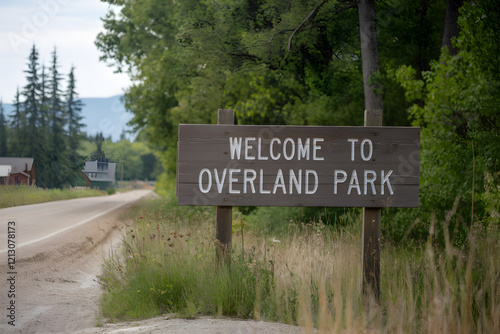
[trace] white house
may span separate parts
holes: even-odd
[[[103,189],[115,183],[116,163],[110,162],[106,159],[100,159],[93,161],[87,161],[84,168],[82,172],[87,176],[93,185],[99,186],[99,188]]]

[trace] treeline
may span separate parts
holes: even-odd
[[[76,153],[83,133],[83,126],[81,112],[83,104],[78,98],[76,90],[76,82],[73,66],[66,78],[60,73],[56,47],[52,53],[50,66],[40,65],[38,50],[34,44],[28,58],[26,73],[26,84],[20,91],[18,87],[13,104],[14,109],[10,115],[5,115],[4,108],[0,105],[0,156],[25,157],[33,157],[37,168],[37,186],[48,188],[61,188],[70,184],[84,164],[84,157]],[[65,81],[65,89],[62,88]]]
[[[171,178],[175,177],[177,129],[179,123],[215,123],[217,108],[235,109],[238,124],[338,125],[362,126],[364,102],[357,5],[355,1],[279,0],[207,1],[182,1],[140,0],[132,2],[106,1],[114,5],[103,21],[105,31],[98,35],[96,45],[101,51],[103,60],[114,61],[118,70],[133,72],[134,85],[125,94],[126,107],[135,114],[133,121],[137,129],[145,129],[151,141],[161,149],[164,167]],[[441,240],[447,227],[455,243],[463,243],[472,223],[480,221],[485,225],[498,222],[500,202],[499,179],[500,151],[498,107],[500,103],[500,45],[496,38],[500,29],[500,8],[497,1],[432,1],[390,0],[376,2],[380,70],[372,80],[384,100],[384,126],[416,125],[421,127],[420,209],[389,209],[384,217],[384,235],[395,241],[409,238],[426,239],[432,229]],[[300,209],[302,213],[325,220],[335,216],[335,210]],[[449,210],[456,210],[460,218],[444,227],[439,224],[431,229],[431,222],[445,221]]]

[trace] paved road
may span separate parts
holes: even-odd
[[[97,277],[100,272],[102,261],[115,246],[119,244],[125,223],[118,219],[120,213],[142,197],[149,197],[155,195],[149,189],[106,196],[77,199],[22,206],[0,210],[0,309],[4,310],[0,315],[0,333],[52,333],[73,333],[81,329],[94,327],[99,320],[99,306],[100,288]],[[8,221],[15,222],[15,262],[11,268],[7,250]],[[8,314],[13,314],[15,327],[9,324]],[[14,303],[13,311],[6,309]]]
[[[138,190],[129,192],[116,194],[109,196],[92,197],[50,202],[0,209],[0,235],[2,235],[0,242],[0,257],[7,251],[6,236],[7,228],[7,224],[10,220],[15,222],[16,240],[16,249],[43,241],[54,236],[87,223],[97,218],[113,211],[152,192],[149,190]]]

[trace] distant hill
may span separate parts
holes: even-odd
[[[97,132],[102,132],[106,138],[110,136],[112,137],[113,141],[118,141],[123,129],[130,130],[130,126],[127,126],[128,121],[132,119],[132,114],[126,111],[121,99],[122,95],[118,95],[106,98],[80,98],[84,105],[81,114],[83,118],[81,122],[87,126],[82,130],[94,136]],[[10,115],[13,109],[12,104],[7,104],[3,104],[6,115]],[[127,134],[126,136],[128,139],[135,138],[135,135]]]

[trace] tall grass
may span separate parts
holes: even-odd
[[[480,228],[479,224],[471,231],[467,245],[462,249],[453,248],[449,242],[445,249],[439,249],[432,240],[422,245],[391,246],[383,243],[381,258],[381,304],[369,312],[363,307],[361,273],[361,221],[356,215],[345,215],[338,229],[318,223],[292,223],[286,232],[276,235],[267,235],[247,226],[239,219],[234,220],[244,225],[244,237],[242,241],[241,225],[234,229],[231,268],[217,267],[215,253],[214,208],[179,207],[164,201],[144,202],[133,210],[127,218],[131,223],[123,242],[123,253],[109,254],[100,281],[105,290],[101,301],[103,316],[111,320],[152,317],[167,312],[191,319],[199,314],[236,316],[302,325],[307,329],[317,328],[326,333],[374,331],[392,333],[489,333],[500,332],[500,246],[498,242],[498,227]]]
[[[22,186],[12,186],[0,185],[0,208],[4,208],[8,207],[39,203],[60,200],[85,197],[105,195],[106,191],[92,190],[94,189],[82,190],[56,189],[49,189],[39,188],[21,185]]]

